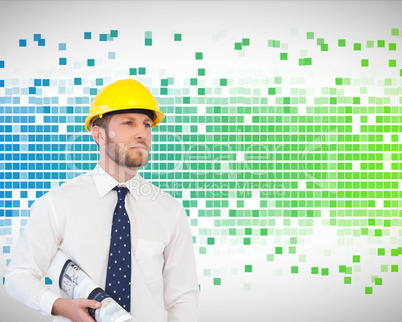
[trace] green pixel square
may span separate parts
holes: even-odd
[[[288,60],[288,53],[280,53],[280,60]]]
[[[307,32],[307,39],[314,39],[314,32]]]
[[[380,285],[378,286],[382,285],[382,278],[375,278],[375,285]]]
[[[338,39],[338,47],[345,47],[346,45],[346,39]]]
[[[335,85],[343,85],[343,78],[336,78],[335,81]]]
[[[146,73],[146,68],[145,67],[142,67],[138,68],[138,74],[141,75],[145,75]]]
[[[392,36],[399,36],[399,29],[397,28],[392,28],[391,32]]]
[[[198,83],[198,79],[196,78],[190,78],[190,85],[197,85]]]
[[[213,285],[217,286],[221,285],[221,278],[214,278],[213,281]]]
[[[203,53],[201,52],[196,52],[195,55],[195,59],[198,60],[202,60],[203,58]]]
[[[372,294],[373,294],[373,290],[372,287],[365,287],[365,294],[369,294],[367,295]]]
[[[353,263],[360,263],[360,255],[353,255]]]
[[[205,95],[205,88],[198,88],[198,95]]]
[[[207,254],[207,250],[206,247],[200,247],[199,250],[199,254]]]
[[[113,39],[114,38],[118,37],[118,30],[112,30],[110,31],[110,35]]]
[[[249,38],[243,38],[242,41],[242,46],[249,46],[250,42]]]
[[[274,254],[267,254],[267,261],[274,261]]]
[[[198,71],[198,76],[205,76],[205,69],[203,68],[199,68]]]
[[[329,268],[322,268],[321,271],[321,275],[324,276],[328,276],[329,274]]]
[[[321,51],[328,51],[328,44],[322,44],[321,47]]]
[[[389,51],[396,51],[396,43],[389,43]]]
[[[361,43],[354,43],[354,50],[357,51],[361,51]]]
[[[245,265],[245,271],[246,273],[251,272],[252,272],[252,265]]]
[[[251,238],[243,238],[243,245],[251,245]]]
[[[275,95],[276,93],[276,88],[268,88],[268,95]]]
[[[389,67],[396,67],[396,60],[389,60]]]
[[[397,265],[391,265],[391,272],[398,272],[399,270],[399,266]]]
[[[378,256],[385,256],[385,248],[378,248]]]
[[[275,247],[275,254],[283,254],[283,248],[281,247]]]
[[[237,50],[242,50],[242,43],[236,42],[234,44],[234,49]]]
[[[385,46],[385,40],[378,40],[377,43],[377,47],[380,48],[384,48]]]
[[[360,104],[360,97],[353,97],[353,104],[356,105]]]
[[[375,237],[381,237],[382,235],[382,230],[380,229],[375,229]]]
[[[145,46],[152,46],[152,38],[145,38],[145,44],[144,42]]]
[[[344,279],[344,284],[351,284],[352,283],[351,278],[350,276],[345,276]]]
[[[174,34],[174,41],[182,41],[182,34]]]
[[[374,41],[370,40],[368,40],[367,43],[367,48],[374,48],[375,44],[374,45]]]
[[[227,86],[227,79],[220,79],[220,86]]]
[[[213,237],[208,237],[207,240],[207,244],[210,245],[215,245],[215,238]]]
[[[317,45],[320,46],[324,44],[324,39],[322,38],[317,38]]]
[[[299,270],[298,266],[291,266],[291,274],[298,274],[298,268]]]
[[[361,62],[361,67],[368,67],[369,65],[369,60],[367,59],[362,59]]]
[[[311,274],[318,275],[319,273],[319,267],[311,267]]]

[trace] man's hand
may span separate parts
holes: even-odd
[[[90,300],[83,298],[79,298],[72,300],[60,298],[54,302],[52,310],[52,315],[60,315],[65,317],[75,322],[94,322],[95,320],[90,316],[88,312],[88,308],[96,309],[100,307],[101,303],[94,300]]]

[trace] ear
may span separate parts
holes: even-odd
[[[95,142],[96,142],[98,146],[103,146],[106,144],[106,140],[105,129],[104,129],[99,126],[96,125],[91,128],[91,133]]]

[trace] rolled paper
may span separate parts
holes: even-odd
[[[101,302],[101,307],[97,309],[89,309],[89,314],[98,322],[137,322],[132,316],[111,297],[98,285],[77,265],[60,250],[58,250],[49,268],[47,275],[54,281],[58,280],[60,289],[71,299],[84,298]]]

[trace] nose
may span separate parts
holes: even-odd
[[[142,140],[148,142],[148,141],[150,137],[149,128],[145,125],[147,124],[138,124],[140,125],[136,127],[134,131],[134,136],[136,140]]]

